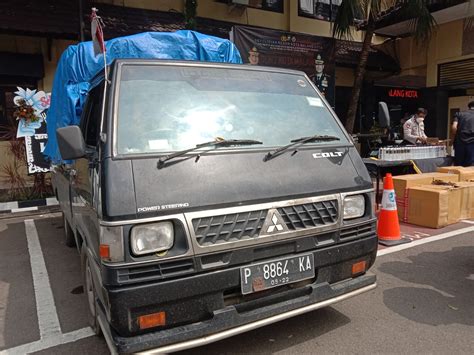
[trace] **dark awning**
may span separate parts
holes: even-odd
[[[389,8],[382,12],[381,12],[375,28],[375,33],[383,36],[394,37],[403,37],[413,34],[413,28],[411,20],[414,17],[408,15],[405,10],[405,6],[401,2]],[[427,2],[428,9],[434,16],[439,25],[439,19],[443,23],[456,19],[457,13],[454,17],[450,12],[454,7],[464,8],[459,5],[469,2],[469,0],[452,0],[448,1],[442,0],[432,0]],[[358,29],[365,30],[367,26],[367,21],[362,21],[357,24]],[[436,18],[436,14],[438,11],[439,15],[442,11],[444,13],[443,18]]]
[[[100,9],[100,13],[106,26],[104,32],[106,38],[111,38],[149,31],[174,31],[185,28],[185,20],[183,14],[176,12],[164,12],[131,8],[102,4],[94,4]],[[355,67],[358,63],[362,47],[362,43],[342,40],[336,40],[336,64],[342,66]],[[399,64],[390,56],[376,48],[371,48],[368,61],[368,69],[380,71],[396,72],[400,70]],[[203,33],[229,39],[229,33],[234,23],[227,22],[204,18],[197,18],[197,30]]]
[[[16,33],[57,38],[79,39],[78,0],[5,0],[0,2],[0,33]],[[99,3],[94,3],[84,0],[84,12],[83,16],[86,32],[90,39],[90,24],[89,15],[91,6],[97,7],[105,24],[104,35],[106,39],[135,34],[150,31],[171,32],[185,28],[185,19],[182,13],[172,11],[168,12],[126,7]],[[355,67],[359,60],[362,44],[357,42],[336,40],[336,64],[342,66]],[[197,18],[197,31],[223,38],[228,38],[233,23],[205,18]],[[367,67],[372,70],[394,72],[399,70],[399,65],[394,59],[376,48],[371,48]]]
[[[363,43],[343,40],[336,40],[336,57],[335,55],[336,65],[342,66],[356,67],[359,62],[360,55],[362,50],[362,44]],[[370,48],[367,65],[367,69],[377,71],[397,72],[400,71],[400,66],[397,60],[374,46]]]
[[[22,54],[14,53],[0,52],[0,75],[28,77],[40,79],[44,77],[43,55],[37,54]]]
[[[164,32],[170,32],[185,29],[185,19],[182,13],[172,11],[168,12],[118,6],[99,3],[92,4],[99,9],[99,14],[102,18],[105,24],[104,35],[106,39],[140,33],[149,31]],[[223,38],[229,38],[229,33],[233,25],[233,23],[198,17],[197,20],[197,26],[196,30],[205,34]],[[89,35],[90,26],[86,26],[86,31]]]
[[[79,39],[79,0],[2,0],[0,4],[0,33],[30,35],[56,38]],[[103,19],[106,26],[104,33],[106,39],[150,31],[166,31],[171,32],[185,28],[185,19],[183,13],[158,11],[96,3],[84,0],[83,15],[86,34],[90,33],[90,10],[93,5],[99,9],[99,14]],[[197,18],[197,30],[203,33],[223,38],[228,38],[232,23],[202,18]]]
[[[59,38],[64,38],[77,39],[79,30],[78,1],[74,0],[4,0],[0,2],[0,33],[6,33],[30,35]]]

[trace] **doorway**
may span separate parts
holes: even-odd
[[[451,136],[451,127],[453,120],[455,114],[460,111],[464,111],[468,109],[468,104],[469,102],[474,100],[474,96],[458,96],[456,97],[450,97],[449,99],[448,108],[447,129],[448,134],[447,137],[450,138]],[[450,152],[451,147],[448,147],[449,154]]]

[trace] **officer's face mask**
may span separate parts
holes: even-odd
[[[416,120],[417,123],[422,123],[424,121],[424,117],[417,117]]]

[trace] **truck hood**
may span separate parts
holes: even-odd
[[[195,156],[172,159],[165,167],[157,168],[158,158],[135,159],[131,161],[133,174],[137,216],[144,216],[175,213],[194,210],[218,208],[328,194],[332,193],[365,189],[372,187],[369,175],[358,154],[353,146],[330,146],[316,149],[312,147],[300,148],[296,154],[292,155],[293,149],[264,163],[265,152],[248,151],[232,152],[213,151],[203,155],[196,161]]]

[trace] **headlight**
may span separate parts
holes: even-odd
[[[351,219],[361,217],[365,214],[365,200],[363,195],[354,195],[345,197],[343,203],[343,207],[344,219]]]
[[[164,251],[171,249],[174,243],[174,230],[172,222],[160,222],[158,223],[140,225],[133,227],[131,233],[131,244],[132,250],[135,255],[141,255]]]

